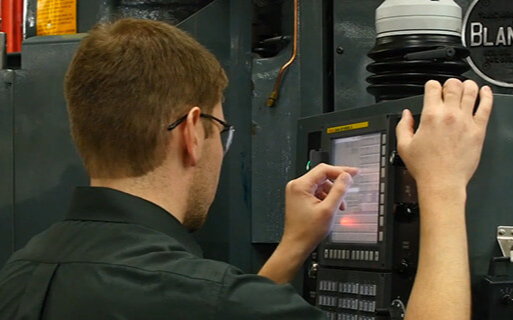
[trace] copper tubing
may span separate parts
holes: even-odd
[[[273,92],[272,92],[267,101],[267,107],[273,107],[278,99],[278,94],[283,74],[290,66],[295,60],[297,56],[298,38],[298,10],[299,12],[298,4],[298,0],[294,0],[294,26],[293,47],[293,51],[292,56],[288,62],[283,65],[277,77]]]

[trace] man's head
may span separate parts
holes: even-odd
[[[65,80],[65,90],[73,138],[91,179],[113,180],[144,177],[171,163],[182,165],[186,168],[191,168],[195,176],[202,175],[202,182],[210,181],[209,185],[195,186],[195,181],[190,185],[202,190],[189,190],[197,193],[188,195],[191,203],[203,203],[201,210],[208,209],[216,189],[222,156],[219,139],[219,124],[199,115],[213,115],[224,120],[221,102],[223,91],[227,85],[227,76],[215,57],[189,35],[177,28],[162,22],[146,20],[125,19],[110,23],[97,24],[81,43],[73,59]],[[203,130],[206,143],[194,141],[194,131]],[[187,117],[178,127],[171,131],[167,130],[168,126],[183,116]],[[201,152],[195,152],[191,145],[201,148]],[[191,229],[195,229],[199,223],[195,223]],[[194,211],[191,216],[200,214]],[[191,212],[196,209],[186,208]]]

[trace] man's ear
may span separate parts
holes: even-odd
[[[201,150],[204,138],[203,126],[201,124],[200,116],[202,111],[196,106],[191,109],[188,114],[184,122],[183,128],[183,132],[185,151],[185,158],[189,165],[196,166],[200,156],[201,156]]]

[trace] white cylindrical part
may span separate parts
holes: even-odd
[[[452,0],[385,0],[383,4],[376,10],[376,26],[378,38],[387,36],[417,34],[439,34],[446,35],[461,36],[462,24],[462,10],[460,6]]]

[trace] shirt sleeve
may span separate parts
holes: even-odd
[[[238,269],[232,267],[227,269],[224,277],[215,319],[220,320],[231,319],[235,320],[242,319],[254,320],[258,319],[275,320],[300,320],[304,319],[313,320],[327,320],[324,312],[307,303],[295,290],[290,284],[280,285],[264,277],[250,274],[244,274]]]

